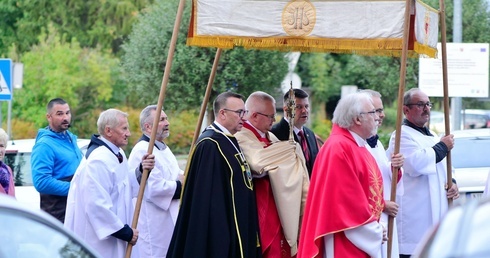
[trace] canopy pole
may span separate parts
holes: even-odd
[[[404,31],[403,36],[402,54],[401,56],[400,75],[398,97],[397,117],[396,124],[395,138],[394,149],[394,154],[398,154],[400,150],[401,126],[402,118],[403,97],[405,89],[406,70],[408,51],[408,46],[410,27],[411,29],[410,18],[411,4],[412,0],[406,0],[405,9]],[[392,251],[394,218],[393,216],[389,215],[388,220],[388,239],[387,254],[388,258],[391,258]],[[392,175],[391,190],[390,201],[395,202],[396,200],[396,194],[398,178],[398,168],[392,167]]]
[[[200,113],[192,141],[191,148],[194,146],[200,133],[200,129],[202,124],[204,115],[206,111],[209,100],[211,94],[212,88],[217,70],[217,68],[222,51],[222,49],[218,48],[216,52],[210,76],[208,80],[208,82],[205,94],[201,108]]]
[[[207,87],[205,93],[198,120],[194,134],[189,154],[187,158],[187,160],[185,172],[185,178],[186,178],[188,171],[188,167],[190,163],[191,155],[192,152],[193,154],[193,148],[194,148],[199,135],[200,135],[200,130],[210,97],[212,89],[212,85],[213,85],[219,62],[220,57],[222,52],[222,48],[218,48],[216,52],[215,57],[212,68],[211,73],[209,77]],[[184,179],[184,183],[183,188],[185,187],[185,179]]]
[[[450,108],[449,104],[448,81],[447,62],[446,37],[445,7],[444,0],[439,0],[440,4],[440,13],[439,11],[441,26],[441,46],[442,64],[443,86],[443,101],[444,109],[445,131],[446,136],[450,134],[450,123],[449,112]],[[452,186],[452,171],[451,152],[449,151],[446,158],[447,172],[447,186],[449,190]],[[452,206],[453,201],[452,198],[448,198],[448,205]]]
[[[185,5],[185,0],[180,0],[175,21],[166,63],[157,106],[153,122],[153,126],[151,134],[148,148],[147,153],[152,154],[153,148],[155,142],[156,134],[161,113],[165,96],[166,89],[168,82],[169,78],[174,54],[180,26]],[[134,214],[131,227],[136,229],[139,216],[143,196],[149,172],[146,168],[143,172],[138,193]],[[132,247],[134,245],[128,244],[125,257],[130,258],[131,257]]]

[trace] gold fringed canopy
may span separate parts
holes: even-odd
[[[405,4],[405,0],[382,1],[378,0],[362,0],[312,1],[231,0],[224,1],[210,0],[193,0],[192,14],[187,43],[192,46],[211,47],[226,49],[237,47],[272,50],[310,52],[355,53],[360,55],[393,56],[401,56]],[[413,1],[411,8],[410,23],[414,26],[410,26],[408,56],[413,57],[425,56],[432,57],[437,57],[438,25],[438,11],[420,1]]]

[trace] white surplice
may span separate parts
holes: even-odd
[[[400,144],[400,151],[404,156],[404,173],[402,178],[404,191],[403,195],[397,201],[400,207],[397,219],[399,246],[400,254],[412,254],[426,232],[436,224],[446,212],[448,208],[448,202],[445,189],[446,179],[446,159],[436,163],[436,153],[432,147],[440,141],[439,137],[433,136],[427,136],[416,130],[406,125],[402,125]],[[393,153],[395,133],[392,135],[387,153]]]
[[[76,172],[71,183],[67,201],[67,206],[65,222],[65,227],[71,230],[99,253],[103,258],[119,258],[124,257],[126,250],[127,242],[116,238],[111,235],[124,227],[125,224],[131,225],[131,221],[133,212],[130,195],[130,187],[128,179],[128,165],[123,149],[118,149],[124,158],[123,162],[119,163],[118,159],[111,150],[104,146],[100,146],[92,151],[87,160],[83,159]],[[132,257],[139,257],[135,249],[133,249]]]
[[[167,253],[177,217],[179,206],[179,199],[172,199],[177,187],[177,180],[179,175],[184,173],[179,167],[178,162],[176,158],[169,148],[160,143],[161,149],[154,147],[152,153],[155,157],[155,166],[150,173],[147,182],[144,193],[137,227],[140,231],[138,243],[140,252],[140,257],[146,257],[150,258],[157,257],[165,257]],[[147,141],[139,141],[132,150],[128,160],[130,169],[129,176],[132,188],[133,198],[137,197],[139,186],[134,172],[139,166],[143,156],[147,153],[149,144]]]
[[[391,158],[391,153],[386,152],[382,144],[379,139],[375,148],[368,146],[366,147],[375,159],[381,172],[383,179],[383,191],[385,200],[390,200],[391,198],[392,171],[391,162],[388,158]],[[398,257],[399,255],[398,240],[396,222],[396,217],[393,224],[392,249],[392,253],[391,257]],[[380,222],[387,231],[388,229],[388,221],[389,215],[383,212],[380,218]],[[400,180],[397,185],[396,197],[402,195],[403,188],[403,184],[401,180]],[[388,242],[382,243],[382,258],[388,257],[387,252]]]

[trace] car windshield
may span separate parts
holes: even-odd
[[[32,186],[31,163],[30,161],[31,157],[31,153],[27,152],[7,151],[5,155],[4,161],[12,170],[15,176],[14,180],[15,182],[15,186]]]
[[[2,239],[2,247],[0,250],[0,257],[18,257],[55,258],[59,257],[90,258],[95,257],[79,243],[68,235],[38,220],[33,216],[19,211],[13,210],[0,209],[0,226],[2,229],[0,232],[0,239]]]
[[[455,138],[455,142],[454,147],[451,151],[452,164],[454,168],[467,168],[486,167],[490,167],[490,160],[486,154],[490,152],[490,137],[476,137],[472,138]]]

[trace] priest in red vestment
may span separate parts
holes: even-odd
[[[244,105],[248,111],[248,116],[243,129],[235,135],[254,175],[254,182],[259,222],[259,226],[263,258],[290,258],[296,255],[302,213],[306,199],[309,183],[308,173],[304,157],[300,145],[294,141],[279,141],[275,135],[269,131],[275,120],[275,101],[272,96],[264,92],[259,91],[251,94]]]
[[[358,92],[343,97],[339,102],[333,114],[333,126],[331,134],[317,156],[313,171],[303,219],[299,244],[298,258],[315,257],[355,258],[370,257],[380,257],[382,241],[386,241],[386,229],[378,222],[384,206],[382,176],[375,160],[367,149],[366,139],[377,133],[378,118],[371,97],[365,93]]]

